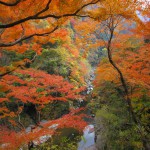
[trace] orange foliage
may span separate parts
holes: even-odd
[[[48,74],[42,71],[38,71],[33,69],[30,69],[26,70],[18,70],[13,73],[13,75],[6,75],[1,79],[0,84],[5,87],[6,85],[7,89],[7,93],[4,97],[0,98],[1,104],[4,105],[1,109],[2,117],[9,116],[10,111],[5,106],[5,103],[11,103],[11,98],[15,99],[16,103],[31,103],[43,106],[44,105],[56,100],[64,101],[76,99],[80,97],[78,94],[82,89],[78,90],[71,84],[67,81],[64,80],[61,76],[51,75]],[[20,106],[18,109],[19,110]]]
[[[77,114],[82,110],[84,110],[81,107],[80,109],[73,111],[73,110],[68,114],[63,116],[62,118],[54,120],[47,121],[46,123],[40,125],[43,127],[41,128],[37,126],[32,132],[27,133],[24,131],[17,133],[13,131],[8,130],[7,128],[1,127],[0,134],[0,144],[4,144],[6,145],[2,148],[1,146],[1,149],[10,150],[8,149],[14,150],[17,148],[24,147],[22,146],[28,145],[29,142],[34,140],[38,140],[39,138],[40,137],[44,135],[52,135],[57,133],[57,131],[55,128],[51,128],[49,127],[55,124],[59,125],[57,127],[57,129],[58,129],[66,127],[71,127],[76,129],[80,131],[78,132],[82,132],[84,128],[87,124],[84,120],[83,122],[83,117],[85,117],[85,115],[83,114]]]

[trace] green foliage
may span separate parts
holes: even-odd
[[[101,125],[102,127],[101,131],[98,133],[104,140],[105,138],[105,149],[108,150],[118,150],[116,149],[123,150],[137,150],[141,149],[142,150],[143,148],[142,142],[138,133],[138,131],[136,125],[131,121],[131,117],[129,113],[128,114],[128,109],[125,101],[121,93],[122,89],[111,82],[105,82],[103,86],[99,89],[99,95],[100,95],[97,100],[96,98],[96,103],[99,103],[100,107],[97,111],[96,116],[97,120],[101,120],[97,122],[97,126]]]
[[[141,95],[140,97],[136,97],[132,98],[132,102],[134,109],[135,112],[137,116],[141,121],[142,124],[145,129],[146,127],[146,130],[150,131],[149,123],[150,113],[149,115],[150,102],[150,98],[148,94],[147,95],[148,91],[149,90],[142,89],[141,91]],[[149,133],[144,133],[147,134]]]
[[[37,92],[39,92],[39,93],[44,91],[46,89],[42,88],[37,88]]]
[[[13,51],[2,51],[2,58],[0,60],[0,66],[7,66],[12,65],[13,62],[16,62],[27,58],[28,59],[32,60],[33,56],[34,58],[35,52],[31,50],[29,50],[24,53],[23,54],[17,53]]]
[[[51,103],[45,106],[46,107],[42,110],[41,117],[43,119],[47,119],[45,120],[49,119],[53,119],[51,120],[59,118],[63,115],[68,113],[69,111],[69,104],[70,103],[66,102],[55,101]]]
[[[62,128],[64,129],[59,129],[58,132],[58,134],[54,135],[50,140],[35,148],[32,149],[34,150],[77,150],[77,144],[80,139],[79,132],[76,130],[72,128]]]
[[[58,74],[63,76],[67,76],[69,74],[68,70],[68,66],[66,64],[64,60],[64,56],[63,55],[60,51],[65,51],[63,50],[62,49],[58,47],[59,48],[53,49],[43,49],[42,54],[36,58],[35,62],[32,65],[32,67],[39,69],[44,70],[51,74]]]
[[[130,38],[126,41],[126,44],[131,44],[129,45],[131,46],[126,49],[132,51],[136,52],[139,47],[143,44],[141,41],[141,39],[138,39],[134,37]]]
[[[102,58],[107,56],[107,51],[104,49],[106,48],[100,47],[96,49],[94,49],[89,51],[88,58],[89,63],[93,66],[97,66],[101,60]]]

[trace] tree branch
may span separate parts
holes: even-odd
[[[73,16],[82,17],[91,17],[88,15],[80,15],[78,14],[81,10],[90,5],[93,5],[98,3],[99,1],[100,3],[100,0],[96,0],[98,1],[92,2],[85,4],[78,9],[73,13],[60,15],[61,16],[51,15],[51,14],[43,16],[40,17],[40,16],[34,19],[43,19],[51,17],[52,18],[59,19],[63,17],[69,17]]]
[[[8,47],[13,46],[17,44],[18,44],[18,43],[33,37],[36,36],[46,36],[52,33],[57,29],[58,29],[58,27],[57,25],[54,29],[48,32],[42,33],[37,33],[27,36],[23,37],[23,36],[15,41],[14,42],[6,43],[0,43],[0,47]]]
[[[38,55],[37,53],[36,53],[31,60],[31,62],[34,62],[36,58]]]
[[[22,23],[27,21],[35,19],[39,19],[52,18],[59,19],[63,17],[75,16],[79,16],[78,13],[84,8],[90,5],[92,5],[97,3],[101,0],[94,1],[93,3],[93,1],[89,3],[85,4],[78,9],[73,13],[60,15],[56,16],[58,15],[49,14],[44,16],[39,16],[43,13],[46,12],[49,8],[49,6],[52,0],[49,0],[45,8],[35,14],[36,15],[26,17],[26,18],[21,19],[11,23],[6,24],[2,24],[1,23],[0,28],[9,28]],[[83,15],[82,17],[84,17]]]
[[[36,19],[38,16],[39,15],[48,10],[49,8],[49,6],[52,0],[49,0],[45,7],[45,8],[38,12],[34,15],[33,16],[29,16],[25,18],[19,20],[8,24],[4,24],[0,25],[0,28],[9,28],[22,23],[27,21],[30,20]]]
[[[14,6],[21,2],[21,0],[16,0],[16,2],[12,3],[8,3],[1,1],[0,0],[0,4],[7,6]]]
[[[0,78],[14,71],[19,68],[23,68],[21,67],[23,66],[19,65],[17,66],[13,69],[4,73],[0,74]]]
[[[127,84],[123,75],[123,74],[119,68],[113,60],[111,50],[111,46],[114,33],[114,30],[116,26],[117,28],[116,24],[114,27],[114,21],[112,20],[110,22],[110,27],[109,29],[110,33],[110,37],[108,41],[107,51],[108,53],[108,58],[111,65],[112,65],[119,75],[121,83],[125,93],[127,104],[128,104],[129,112],[131,115],[133,121],[137,126],[139,133],[140,133],[144,148],[146,149],[144,150],[149,150],[150,147],[148,142],[147,137],[143,131],[142,128],[143,128],[141,124],[141,123],[137,117],[135,112],[134,111],[133,104],[132,106],[131,100],[129,96],[129,92],[127,86]],[[110,18],[112,19],[114,18]]]
[[[125,81],[124,77],[120,69],[119,68],[115,63],[112,58],[111,49],[111,44],[114,32],[114,28],[112,27],[109,28],[110,32],[110,37],[108,41],[107,51],[108,53],[108,58],[110,63],[118,73],[120,78],[120,80],[122,84],[125,94],[126,98],[129,108],[129,110],[132,116],[133,121],[137,124],[138,122],[134,112],[133,109],[131,102],[131,99],[129,97],[129,93],[126,82]]]

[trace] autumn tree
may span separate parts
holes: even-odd
[[[45,105],[54,101],[63,101],[65,102],[72,99],[76,99],[80,97],[77,95],[80,91],[80,89],[75,89],[75,87],[71,84],[66,81],[60,76],[46,74],[45,72],[29,69],[27,70],[19,70],[14,72],[13,75],[7,75],[2,78],[0,82],[1,82],[1,92],[6,92],[1,94],[1,105],[3,106],[1,109],[1,118],[19,116],[18,121],[21,125],[20,120],[20,115],[24,108],[24,104],[31,103],[35,105],[36,110],[38,114],[38,120],[36,121],[40,122],[40,117],[41,109],[43,109]],[[18,106],[16,106],[16,110],[11,109],[10,105],[12,104],[10,103],[14,103]]]
[[[75,1],[60,1],[46,0],[43,2],[35,1],[29,0],[31,1],[22,1],[22,0],[16,3],[3,2],[0,3],[1,15],[1,26],[0,24],[1,32],[1,47],[5,47],[12,46],[22,41],[35,36],[41,36],[49,34],[53,32],[57,29],[58,25],[63,23],[66,19],[67,17],[72,16],[78,16],[85,7],[92,4],[95,4],[99,1]],[[9,32],[12,34],[9,37],[7,34]],[[27,11],[26,10],[27,8],[31,8]],[[16,32],[12,32],[14,31],[14,28]],[[7,42],[6,40],[7,37]]]
[[[28,143],[35,140],[40,143],[39,138],[46,135],[49,136],[59,136],[60,132],[61,129],[66,128],[73,128],[73,129],[78,131],[81,135],[82,133],[82,131],[87,124],[83,119],[84,116],[85,118],[85,114],[81,114],[80,111],[83,109],[78,109],[80,110],[71,110],[69,114],[65,115],[61,118],[54,120],[47,121],[46,123],[42,124],[41,124],[32,131],[27,133],[23,131],[18,133],[9,129],[5,127],[1,127],[0,133],[0,139],[1,149],[9,150],[10,149],[14,150],[17,148],[25,148],[27,149],[31,147],[28,147]],[[56,129],[52,127],[55,125],[57,125]],[[48,146],[46,148],[50,146],[48,144]]]
[[[101,39],[103,42],[103,44],[106,48],[108,56],[108,59],[111,65],[116,71],[118,75],[120,81],[124,90],[124,96],[128,106],[128,111],[129,111],[133,121],[137,125],[139,133],[143,142],[145,149],[149,149],[148,140],[147,141],[147,136],[143,130],[143,126],[140,119],[136,114],[136,113],[133,106],[132,100],[130,96],[130,92],[128,86],[127,80],[123,70],[127,67],[127,64],[124,64],[124,67],[118,64],[122,60],[118,61],[115,61],[113,54],[116,50],[118,54],[120,50],[124,48],[125,51],[125,46],[120,43],[121,42],[125,41],[125,36],[123,35],[122,37],[119,35],[121,39],[117,38],[119,33],[120,34],[119,32],[123,31],[123,25],[125,28],[126,24],[125,20],[130,20],[131,25],[133,26],[135,21],[138,24],[142,24],[135,12],[135,11],[139,9],[139,6],[140,2],[138,1],[133,1],[135,2],[130,1],[124,2],[126,1],[105,1],[100,4],[100,5],[96,12],[90,12],[92,17],[101,22],[99,29],[101,32]],[[111,70],[106,69],[109,75],[108,79],[111,80],[112,69],[108,63],[107,65],[103,66],[104,68],[108,66]],[[137,69],[138,65],[138,64],[135,65],[133,64]],[[132,75],[133,71],[132,71],[128,74]],[[128,36],[130,37],[132,33],[129,33]],[[130,29],[128,29],[127,32],[130,32]],[[132,66],[130,60],[129,64]],[[104,15],[102,17],[102,14],[106,14]],[[131,22],[130,18],[131,19],[133,20]],[[144,29],[144,25],[143,23],[143,27]],[[146,52],[147,51],[143,52],[146,53]],[[144,61],[143,64],[145,64]],[[141,81],[140,78],[139,81]],[[136,73],[135,76],[137,75]]]
[[[87,1],[77,0],[62,1],[58,0],[45,0],[41,2],[37,0],[24,0],[26,1],[19,0],[14,1],[0,1],[0,8],[1,12],[0,17],[0,44],[1,50],[13,50],[22,53],[29,49],[33,49],[36,53],[32,60],[25,59],[24,61],[20,61],[12,68],[2,67],[1,80],[3,89],[6,93],[2,96],[1,101],[4,107],[1,108],[3,116],[20,116],[25,103],[29,102],[35,104],[39,115],[43,106],[49,102],[49,100],[65,100],[71,96],[75,97],[70,93],[66,92],[66,90],[72,91],[72,87],[70,84],[66,83],[69,87],[65,89],[57,85],[56,87],[49,88],[48,84],[52,85],[48,78],[53,78],[48,75],[43,74],[44,78],[37,73],[34,77],[39,79],[39,83],[32,78],[33,74],[27,70],[21,70],[17,73],[16,69],[20,68],[24,69],[23,66],[27,63],[32,63],[37,55],[41,53],[43,44],[50,42],[51,43],[55,43],[57,38],[64,38],[66,34],[66,30],[63,29],[57,30],[63,24],[72,16],[87,18],[88,17],[94,20],[93,25],[89,28],[89,24],[83,21],[81,27],[80,25],[75,27],[89,41],[87,42],[83,41],[79,33],[76,37],[75,36],[77,43],[85,42],[84,56],[86,59],[86,52],[93,46],[97,47],[101,45],[105,47],[108,55],[108,59],[113,69],[107,64],[103,68],[105,71],[105,67],[110,68],[106,71],[109,73],[115,69],[123,89],[123,95],[128,107],[131,116],[138,129],[138,131],[142,138],[145,149],[148,149],[147,140],[145,134],[145,128],[143,132],[143,126],[140,119],[136,115],[132,102],[128,85],[128,81],[132,82],[140,77],[140,73],[143,72],[144,76],[140,81],[140,83],[145,84],[148,88],[149,84],[146,80],[149,79],[147,66],[141,67],[146,62],[140,63],[136,63],[139,65],[131,65],[126,61],[128,60],[122,61],[122,66],[119,66],[120,61],[116,62],[114,59],[114,51],[120,51],[117,49],[124,49],[128,48],[118,42],[114,42],[117,38],[118,35],[123,39],[118,33],[118,31],[122,31],[122,23],[125,26],[127,20],[130,20],[132,26],[133,22],[140,26],[137,28],[142,30],[145,36],[147,36],[146,32],[150,29],[145,28],[145,24],[137,17],[136,11],[138,10],[149,16],[148,10],[149,6],[148,2],[145,9],[143,6],[143,2],[137,0],[133,1],[131,0],[127,1],[121,0],[85,0]],[[71,54],[67,61],[71,61],[78,58],[79,51],[71,43],[64,44],[63,47],[68,50]],[[16,100],[16,104],[18,104],[16,114],[9,111],[5,104],[11,100]],[[103,42],[97,43],[93,42],[90,34],[88,35],[88,31],[93,31],[94,27],[96,32],[101,32],[99,38]],[[72,77],[78,76],[76,79],[80,78],[80,71],[83,72],[81,68],[72,70]],[[132,62],[136,62],[140,59],[131,57],[132,51],[124,54],[127,54]],[[142,46],[137,53],[141,55],[145,58],[145,54],[142,53]],[[124,73],[124,68],[126,68],[129,75],[127,79]],[[80,61],[78,61],[72,65],[74,69]],[[31,81],[25,75],[26,73],[30,75]],[[122,53],[117,57],[124,58]],[[13,82],[13,76],[17,81],[17,83]],[[30,96],[30,90],[32,91],[33,97]],[[86,68],[85,64],[83,63],[82,68]],[[85,26],[90,29],[83,30]],[[58,83],[65,82],[56,81],[54,82]],[[82,49],[79,43],[78,48]],[[107,79],[110,79],[111,74],[109,75]],[[85,45],[90,41],[91,41],[89,45]],[[137,75],[130,74],[134,72]],[[96,22],[101,25],[97,26]],[[43,81],[45,85],[41,84]],[[18,73],[23,75],[19,76]],[[7,75],[11,73],[13,75]],[[145,49],[144,45],[143,49]],[[45,90],[44,91],[42,85]],[[40,121],[40,114],[39,118]]]
[[[84,87],[78,88],[66,80],[62,77],[57,75],[50,75],[43,71],[32,69],[19,70],[19,69],[14,71],[11,75],[6,75],[1,78],[0,85],[1,83],[0,90],[0,111],[1,117],[0,115],[2,125],[1,127],[2,129],[6,126],[10,128],[14,127],[18,127],[20,132],[18,134],[14,131],[10,131],[7,129],[2,130],[1,138],[2,139],[0,142],[2,144],[8,143],[5,148],[11,149],[15,149],[23,144],[27,143],[37,138],[46,134],[54,134],[54,130],[48,127],[54,124],[59,124],[58,128],[70,127],[78,129],[80,133],[86,124],[82,119],[85,116],[79,114],[81,109],[77,110],[72,109],[69,114],[65,115],[61,118],[51,121],[48,120],[46,124],[42,125],[40,124],[42,111],[47,105],[56,101],[61,101],[67,104],[69,101],[76,100],[82,97],[79,93],[84,89]],[[33,133],[26,133],[24,125],[22,121],[22,114],[24,110],[30,104],[34,105],[36,110],[37,115],[36,120],[37,127]],[[19,142],[15,142],[16,139]]]
[[[75,1],[62,1],[46,0],[43,2],[29,0],[25,1],[20,0],[22,1],[1,1],[0,6],[1,13],[0,20],[1,23],[0,28],[1,29],[0,34],[0,43],[1,50],[13,50],[19,52],[17,53],[22,53],[29,49],[33,49],[37,54],[34,56],[32,61],[25,60],[13,66],[13,68],[9,67],[1,67],[2,71],[1,76],[5,75],[5,74],[9,73],[15,69],[25,65],[28,63],[32,63],[36,55],[41,53],[40,52],[42,51],[41,46],[42,43],[51,42],[51,43],[55,42],[55,38],[63,36],[65,31],[63,30],[54,33],[53,36],[48,36],[51,35],[56,30],[71,16],[79,16],[84,13],[83,12],[82,10],[93,4],[95,4],[99,2],[99,0],[95,1],[96,0],[79,1],[73,0]],[[34,42],[34,44],[30,43]]]

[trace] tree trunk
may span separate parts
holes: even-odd
[[[109,29],[110,31],[110,38],[109,38],[107,47],[108,57],[110,63],[117,72],[118,72],[122,86],[124,90],[125,96],[128,106],[129,112],[131,115],[132,119],[137,126],[138,128],[139,133],[140,133],[143,144],[143,146],[145,149],[146,150],[150,150],[150,146],[148,142],[148,140],[141,129],[141,124],[139,120],[137,118],[133,109],[133,108],[130,97],[129,98],[129,93],[126,82],[125,81],[123,74],[119,68],[115,63],[113,60],[111,50],[111,44],[114,32],[114,27],[113,27]]]

